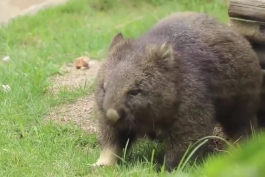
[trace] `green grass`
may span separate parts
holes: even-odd
[[[89,135],[71,125],[43,124],[43,118],[48,111],[55,106],[72,101],[88,93],[92,89],[82,88],[71,91],[62,91],[55,96],[47,92],[51,76],[60,73],[60,67],[65,63],[71,62],[80,55],[87,55],[92,58],[101,59],[105,56],[110,40],[116,33],[121,32],[128,37],[137,37],[148,29],[161,18],[174,12],[187,10],[192,11],[206,12],[221,19],[224,23],[228,21],[227,8],[222,0],[195,0],[191,1],[181,0],[162,1],[156,0],[146,0],[147,4],[138,0],[133,3],[123,0],[119,2],[115,0],[104,4],[104,0],[97,1],[77,0],[55,8],[42,11],[34,16],[26,16],[17,18],[8,25],[0,28],[0,58],[10,55],[12,62],[8,64],[0,63],[0,84],[9,85],[13,91],[7,93],[0,91],[0,176],[46,176],[158,176],[167,176],[167,173],[158,173],[152,168],[150,161],[153,148],[160,150],[160,146],[154,143],[138,143],[127,159],[127,164],[112,168],[94,169],[88,166],[97,160],[99,153],[99,148],[95,135]],[[179,176],[225,176],[229,173],[242,177],[249,173],[262,172],[261,164],[264,164],[265,154],[262,150],[265,145],[265,138],[251,144],[242,151],[237,151],[233,154],[235,158],[228,156],[224,158],[215,157],[208,160],[203,167],[192,167]],[[174,176],[174,173],[169,175]]]

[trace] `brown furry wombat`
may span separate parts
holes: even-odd
[[[258,117],[257,121],[259,128],[265,129],[265,72],[263,69],[263,81],[261,93],[260,107],[257,114],[257,119]]]
[[[260,107],[258,111],[257,118],[258,118],[257,123],[258,121],[259,128],[261,128],[265,129],[265,44],[262,45],[262,44],[251,43],[254,51],[255,51],[259,59],[261,67],[263,70],[263,82],[261,92],[261,96]]]
[[[245,39],[249,41],[252,46],[253,49],[256,53],[259,59],[260,64],[262,69],[263,69],[263,84],[261,92],[261,95],[260,108],[257,115],[258,119],[257,121],[260,128],[265,128],[265,69],[265,31],[261,29],[265,26],[261,24],[253,21],[246,21],[242,19],[240,20],[230,19],[229,25],[233,30],[242,35]]]
[[[212,134],[215,122],[219,122],[224,131],[230,139],[235,140],[242,136],[251,135],[251,123],[255,128],[256,122],[256,114],[260,100],[259,96],[262,82],[262,74],[258,58],[247,40],[231,30],[228,26],[205,14],[190,12],[184,12],[172,15],[161,20],[149,31],[137,39],[126,39],[120,32],[112,39],[107,58],[98,71],[97,82],[95,93],[95,97],[98,110],[99,128],[98,137],[102,148],[99,159],[94,165],[112,165],[116,163],[117,159],[116,155],[120,156],[129,138],[129,145],[135,140],[139,134],[154,134],[158,131],[163,132],[163,140],[166,144],[166,168],[169,170],[177,167],[189,144],[193,143],[199,139]]]

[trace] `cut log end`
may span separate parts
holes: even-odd
[[[261,22],[265,22],[265,0],[230,0],[228,11],[228,15],[231,17],[235,18],[239,18],[249,20],[257,21]]]

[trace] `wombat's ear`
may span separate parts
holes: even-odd
[[[163,60],[163,63],[169,64],[170,67],[172,65],[174,61],[173,48],[170,42],[166,42],[162,44],[159,49],[159,54],[161,58],[159,58]]]
[[[113,48],[116,44],[124,40],[124,38],[122,34],[123,33],[119,33],[115,35],[112,40],[110,45],[109,50]]]

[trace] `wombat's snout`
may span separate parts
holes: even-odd
[[[108,109],[107,114],[107,119],[111,121],[112,123],[116,123],[120,118],[120,116],[116,110],[114,109]]]

